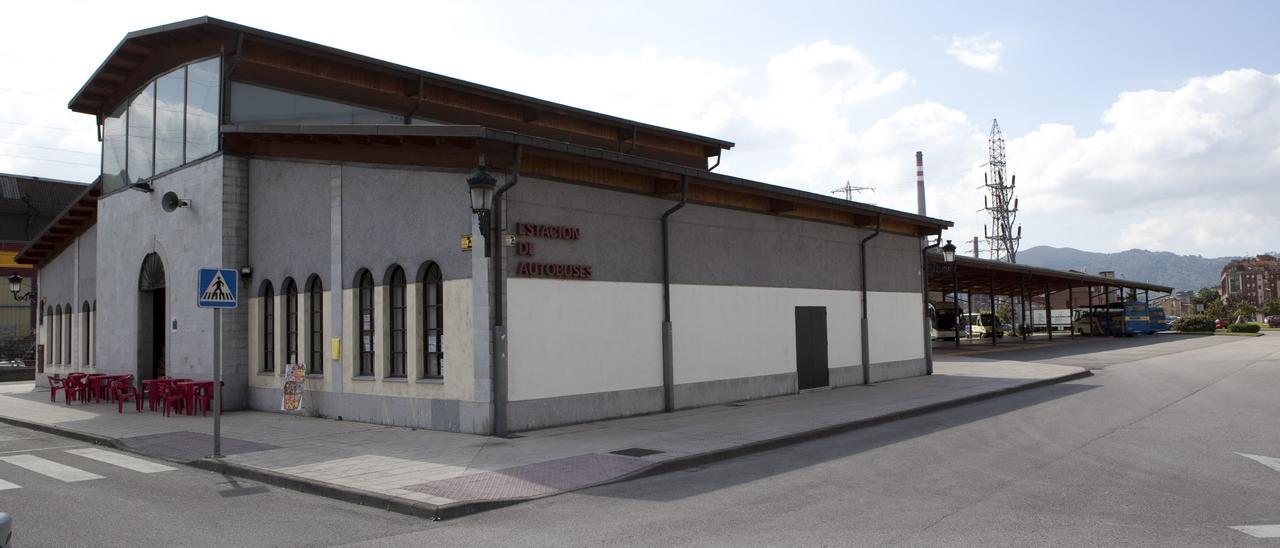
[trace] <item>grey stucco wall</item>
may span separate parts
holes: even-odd
[[[216,155],[153,180],[154,193],[123,191],[103,197],[98,204],[97,243],[97,284],[105,290],[98,293],[97,370],[110,373],[132,373],[141,377],[150,376],[138,362],[140,334],[149,327],[139,325],[139,301],[138,280],[142,262],[147,253],[156,252],[163,261],[166,279],[166,319],[178,322],[175,330],[166,330],[166,368],[169,375],[211,380],[213,373],[213,311],[196,307],[197,270],[202,267],[224,266],[236,268],[245,248],[244,210],[247,198],[236,188],[244,183],[235,180],[243,160]],[[245,378],[236,372],[243,367],[243,347],[244,295],[239,310],[223,314],[224,339],[225,403],[232,410],[245,404]],[[170,213],[160,207],[161,196],[171,190],[192,204]],[[225,163],[233,164],[230,185],[224,178]]]
[[[400,265],[411,280],[416,278],[420,266],[427,260],[436,261],[445,280],[471,277],[471,253],[460,251],[459,237],[470,232],[475,219],[470,210],[469,197],[463,173],[423,170],[342,165],[342,237],[343,287],[353,287],[356,273],[362,268],[370,269],[376,284],[382,284],[387,269],[394,264]],[[476,247],[483,243],[477,239]]]
[[[869,230],[724,208],[690,204],[672,215],[668,224],[672,283],[855,290],[861,289],[858,243],[873,232]],[[661,258],[660,217],[675,201],[597,188],[526,178],[508,194],[507,231],[514,233],[517,222],[580,227],[583,236],[578,241],[528,237],[521,239],[537,246],[534,256],[519,256],[507,247],[508,275],[517,276],[520,261],[591,265],[595,281],[661,282]],[[868,284],[873,291],[920,291],[919,238],[884,233],[867,243]]]
[[[76,282],[75,261],[76,248],[74,242],[40,267],[38,272],[39,280],[39,292],[38,297],[43,304],[56,308],[73,302],[75,298],[75,286]]]
[[[95,224],[87,229],[78,239],[79,265],[77,283],[78,297],[81,303],[88,300],[91,304],[96,300],[97,228]]]
[[[252,244],[248,251],[248,263],[254,270],[252,294],[256,296],[263,281],[270,280],[278,292],[283,290],[285,277],[292,277],[301,292],[311,275],[319,275],[325,289],[332,287],[330,271],[330,164],[253,159],[249,161],[249,232]]]

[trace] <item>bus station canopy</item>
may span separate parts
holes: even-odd
[[[928,288],[930,292],[957,292],[978,294],[1013,295],[1043,295],[1046,291],[1055,292],[1092,286],[1099,292],[1105,287],[1111,292],[1119,289],[1151,292],[1172,293],[1173,287],[1125,279],[1105,277],[1073,271],[1066,271],[956,255],[953,263],[944,262],[942,253],[934,249],[927,254],[928,277]]]

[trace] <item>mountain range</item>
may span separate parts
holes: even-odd
[[[1072,248],[1059,248],[1048,246],[1038,246],[1018,251],[1018,263],[1061,270],[1075,270],[1095,275],[1103,271],[1116,271],[1116,277],[1171,286],[1177,291],[1186,290],[1194,291],[1203,287],[1218,287],[1222,267],[1237,257],[1206,258],[1198,255],[1180,255],[1170,252],[1158,252],[1139,249],[1132,249],[1115,253],[1103,253],[1084,251]]]

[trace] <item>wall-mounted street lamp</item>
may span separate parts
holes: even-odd
[[[18,294],[21,293],[23,277],[17,274],[13,274],[8,278],[9,284],[9,289],[16,301],[32,300],[34,292],[30,291],[24,294]]]
[[[951,240],[947,240],[946,245],[942,247],[943,258],[945,263],[953,263],[955,260],[956,247]]]
[[[481,163],[466,179],[470,195],[472,212],[478,217],[479,224],[484,240],[484,257],[491,257],[491,220],[490,215],[492,210],[496,183],[496,179],[488,173],[481,157]]]

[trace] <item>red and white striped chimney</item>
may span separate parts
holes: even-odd
[[[923,216],[926,215],[926,205],[924,181],[923,160],[923,155],[922,151],[916,151],[916,168],[917,188],[918,214]]]

